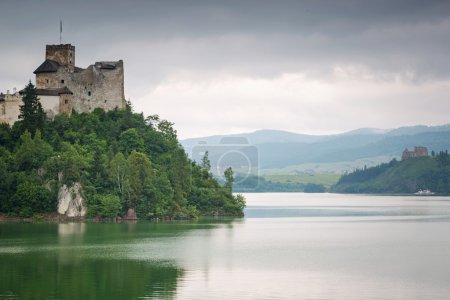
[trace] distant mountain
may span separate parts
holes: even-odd
[[[402,135],[412,135],[421,133],[432,132],[437,132],[450,131],[450,124],[445,124],[447,125],[437,126],[429,126],[421,125],[406,127],[402,127],[388,131],[387,135],[395,136]]]
[[[181,141],[182,145],[186,148],[190,148],[200,143],[204,143],[212,145],[220,144],[221,140],[225,137],[243,137],[247,139],[248,143],[254,145],[258,144],[271,143],[312,143],[320,141],[329,138],[330,136],[309,135],[305,134],[301,134],[278,130],[270,130],[266,129],[248,133],[237,134],[227,135],[219,135],[195,138],[186,139]]]
[[[362,128],[358,129],[347,132],[338,135],[373,135],[386,133],[390,131],[389,129],[385,129],[369,128]]]
[[[363,128],[340,134],[323,136],[299,134],[290,132],[275,130],[261,130],[250,133],[237,134],[228,136],[214,136],[182,140],[182,144],[189,153],[192,148],[200,143],[215,147],[226,137],[243,138],[258,149],[259,169],[277,169],[314,163],[321,164],[344,162],[349,162],[362,159],[370,159],[376,157],[400,157],[402,152],[406,148],[410,149],[416,146],[426,146],[429,150],[437,152],[450,148],[450,124],[441,126],[423,126],[423,125],[386,130],[370,128]],[[236,148],[242,149],[243,145]]]

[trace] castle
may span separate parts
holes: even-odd
[[[125,108],[126,104],[124,93],[124,75],[123,60],[97,62],[84,69],[75,66],[75,46],[68,44],[60,44],[58,45],[46,45],[45,61],[35,70],[37,95],[48,118],[52,119],[56,114],[66,113],[70,116],[73,110],[77,112],[89,112],[97,108],[101,108],[107,111],[117,108],[121,109]],[[14,90],[13,93],[0,94],[0,123],[5,122],[11,125],[18,120],[19,108],[22,103],[21,91]]]
[[[402,160],[415,157],[421,157],[428,156],[428,150],[426,147],[420,146],[416,146],[413,151],[410,151],[407,149],[404,150],[402,156]]]

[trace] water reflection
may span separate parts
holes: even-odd
[[[446,299],[450,293],[450,235],[450,198],[417,199],[413,198],[353,196],[345,195],[261,194],[247,196],[248,205],[246,219],[204,219],[194,222],[151,223],[147,222],[132,223],[0,224],[0,299],[162,299],[166,298],[189,299],[257,299],[262,298],[307,299]]]
[[[77,259],[76,263],[61,262],[60,256],[42,255],[38,257],[30,253],[18,255],[0,255],[0,299],[135,299],[144,297],[163,298],[170,298],[175,294],[177,282],[183,274],[183,270],[169,264],[153,263],[124,260],[92,259]]]
[[[222,237],[213,232],[215,229],[227,231],[226,239],[220,242],[221,247],[233,237],[233,219],[204,219],[196,222],[151,223],[145,222],[126,222],[118,224],[77,223],[55,224],[0,224],[0,299],[151,299],[174,298],[176,294],[177,284],[183,276],[185,267],[199,263],[204,270],[209,270],[211,257]]]

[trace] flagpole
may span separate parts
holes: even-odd
[[[62,44],[62,21],[60,18],[60,44]]]

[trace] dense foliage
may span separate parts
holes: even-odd
[[[338,183],[331,190],[335,192],[350,193],[413,193],[423,189],[428,189],[439,194],[450,194],[450,157],[447,152],[442,152],[431,157],[422,157],[412,158],[401,161],[393,160],[390,162],[374,167],[361,169],[342,176]]]
[[[176,132],[171,123],[156,116],[145,117],[141,114],[133,113],[129,104],[125,110],[114,110],[106,112],[98,108],[91,113],[74,114],[70,117],[64,114],[58,115],[51,121],[40,122],[41,111],[38,106],[36,111],[26,115],[24,109],[24,118],[15,123],[12,128],[5,124],[0,124],[0,212],[24,216],[29,216],[37,212],[56,212],[58,189],[63,185],[72,186],[76,181],[81,183],[90,216],[113,217],[123,214],[129,208],[134,208],[139,218],[187,218],[202,215],[242,215],[245,202],[241,195],[233,196],[229,183],[223,188],[213,177],[208,169],[204,168],[189,160],[177,140]],[[31,95],[25,96],[33,98],[33,88],[31,84]],[[228,176],[232,183],[232,173],[228,172]]]

